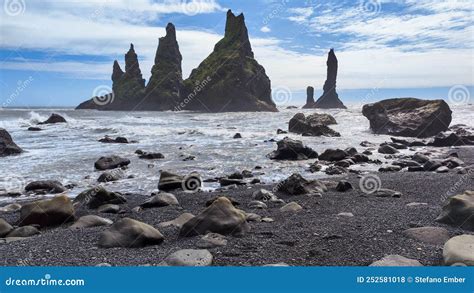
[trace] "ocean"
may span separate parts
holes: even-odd
[[[57,180],[64,184],[78,185],[68,193],[72,198],[85,189],[95,185],[101,172],[94,170],[94,162],[104,155],[119,155],[130,159],[131,163],[126,171],[126,179],[104,184],[111,191],[131,192],[145,195],[156,191],[161,169],[185,175],[197,170],[204,179],[223,176],[246,169],[251,170],[265,183],[273,183],[285,178],[294,172],[299,172],[306,178],[328,177],[324,172],[310,173],[307,166],[315,160],[301,161],[272,161],[265,156],[276,148],[276,143],[270,139],[280,140],[286,136],[301,140],[319,153],[328,148],[356,147],[360,151],[366,149],[358,145],[365,140],[375,143],[390,141],[390,136],[372,134],[369,128],[369,122],[361,113],[362,105],[350,105],[347,110],[319,110],[283,109],[278,113],[219,113],[165,112],[103,112],[88,110],[58,109],[0,109],[0,127],[8,129],[15,142],[26,151],[22,155],[0,158],[0,192],[22,190],[27,183],[37,180]],[[316,112],[332,114],[339,124],[330,127],[341,133],[341,137],[304,137],[294,134],[276,134],[277,128],[287,130],[289,119],[298,112],[308,114]],[[452,105],[453,119],[451,125],[463,123],[474,128],[474,105]],[[64,116],[69,123],[39,126],[45,130],[37,132],[27,131],[27,128],[47,119],[52,112]],[[162,153],[166,158],[157,160],[140,160],[135,153],[136,149]],[[107,135],[112,137],[123,136],[138,143],[124,144],[105,144],[97,141]],[[369,164],[355,168],[369,171],[378,169],[380,165]],[[204,183],[204,190],[211,190],[219,187],[218,183]],[[384,160],[383,156],[374,152],[372,159]],[[237,132],[243,136],[240,140],[232,138]],[[9,198],[0,198],[0,203],[13,200]],[[195,160],[182,160],[188,156],[194,156]],[[254,170],[255,166],[262,166],[261,170]]]

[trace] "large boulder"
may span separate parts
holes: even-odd
[[[164,241],[164,237],[158,230],[151,226],[142,222],[129,218],[123,218],[116,222],[107,230],[100,235],[98,246],[104,248],[120,247],[127,248],[138,248],[147,246],[160,244]]]
[[[42,122],[37,123],[40,124],[52,124],[61,123],[65,123],[67,122],[65,118],[58,114],[54,113],[48,118],[48,119]]]
[[[338,149],[326,149],[323,153],[318,156],[319,160],[328,161],[340,161],[350,157],[350,154],[344,150]]]
[[[49,199],[41,200],[23,205],[20,211],[20,220],[19,222],[21,226],[30,225],[39,225],[40,227],[57,226],[74,220],[75,212],[72,202],[66,195],[62,195]]]
[[[130,160],[126,158],[124,158],[114,155],[110,156],[108,156],[102,157],[97,160],[94,165],[97,170],[104,170],[113,169],[129,165],[130,164]]]
[[[122,204],[126,202],[125,197],[121,194],[117,192],[109,192],[103,186],[98,186],[93,188],[86,190],[82,192],[74,199],[74,203],[79,203],[85,205],[91,209],[95,209],[103,205],[108,204]]]
[[[140,205],[142,208],[146,208],[161,207],[172,205],[179,205],[179,203],[176,197],[173,194],[164,192],[157,195],[153,196]]]
[[[302,113],[297,113],[289,122],[289,132],[314,136],[323,136],[338,137],[341,135],[327,126],[333,124],[338,124],[335,120],[331,115],[327,114],[319,114],[317,113],[306,116]]]
[[[287,137],[277,142],[277,150],[267,155],[270,159],[275,160],[305,160],[313,158],[318,158],[317,152],[312,149],[308,147],[304,146],[302,142],[298,140],[294,140]]]
[[[7,222],[2,218],[0,218],[0,238],[2,238],[6,236],[8,234],[13,230],[13,227]]]
[[[321,193],[327,191],[327,187],[321,181],[315,180],[308,180],[304,178],[298,173],[291,174],[291,176],[277,184],[277,191],[283,192],[291,195],[312,194],[316,194]]]
[[[183,182],[184,180],[184,176],[183,176],[166,171],[161,171],[158,185],[158,189],[162,191],[168,191],[182,188]]]
[[[15,144],[12,138],[8,132],[8,131],[2,128],[0,128],[0,157],[3,157],[22,153],[23,151],[19,146]]]
[[[254,111],[265,111],[278,112],[276,106],[272,99],[271,84],[263,66],[258,63],[252,50],[243,14],[236,16],[229,9],[227,16],[224,36],[215,46],[213,51],[197,68],[193,69],[188,79],[184,81],[185,89],[185,96],[178,110],[193,110],[209,112]]]
[[[464,193],[453,196],[448,199],[444,205],[441,213],[436,220],[437,222],[453,225],[467,230],[474,231],[474,191],[465,191]]]
[[[469,266],[474,266],[474,235],[463,234],[463,235],[456,236],[448,240],[445,244],[443,250],[443,257],[445,265],[462,264]]]
[[[422,242],[430,244],[437,245],[443,245],[449,238],[449,233],[447,229],[440,227],[433,227],[427,226],[429,227],[418,227],[410,228],[402,232],[408,237]]]
[[[216,200],[200,214],[192,218],[181,227],[180,236],[192,236],[200,234],[203,235],[209,232],[220,233],[218,234],[227,235],[242,236],[251,229],[246,221],[246,214],[242,211],[235,208],[232,204],[230,200],[225,197],[221,197]]]
[[[390,99],[371,104],[364,105],[362,112],[370,121],[370,127],[375,134],[387,134],[396,136],[419,137],[428,137],[433,136],[443,131],[447,130],[452,119],[452,112],[447,103],[443,100],[422,100],[414,98],[399,98],[395,99]]]
[[[53,180],[44,180],[40,181],[35,181],[31,182],[25,186],[25,191],[28,192],[33,192],[39,194],[46,194],[44,193],[54,194],[61,193],[67,191],[67,190],[59,181]]]

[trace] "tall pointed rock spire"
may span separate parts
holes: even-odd
[[[323,90],[323,95],[318,99],[314,105],[314,108],[341,108],[345,109],[346,107],[339,98],[336,89],[336,83],[338,68],[338,61],[334,52],[334,49],[331,49],[328,54],[327,65],[327,78],[324,85]]]

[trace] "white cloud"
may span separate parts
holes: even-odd
[[[307,21],[309,17],[313,14],[313,7],[303,7],[301,8],[291,8],[287,10],[293,15],[288,18],[288,19],[295,22],[299,23],[303,23]]]
[[[268,26],[265,26],[261,27],[260,31],[266,33],[272,32],[271,31],[271,30]]]

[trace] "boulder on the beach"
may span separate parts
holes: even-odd
[[[284,139],[277,142],[277,150],[267,155],[270,159],[275,160],[305,160],[313,158],[318,158],[318,153],[309,147],[304,146],[302,142],[298,140],[294,140],[286,137]]]
[[[259,189],[252,194],[252,198],[256,200],[263,201],[274,201],[278,200],[277,196],[275,195],[271,192],[267,190],[263,189]]]
[[[319,194],[328,190],[325,184],[318,180],[308,180],[303,177],[297,173],[291,174],[291,176],[277,184],[277,190],[284,193],[292,195],[313,194]]]
[[[161,244],[164,240],[164,236],[155,228],[145,223],[129,218],[122,218],[116,222],[107,230],[100,235],[98,246],[104,248],[120,247],[127,248],[138,248],[153,245]]]
[[[97,170],[104,170],[113,169],[126,166],[130,164],[130,160],[126,158],[124,158],[114,155],[110,156],[105,156],[100,158],[96,161],[94,165]]]
[[[323,136],[338,137],[341,135],[327,126],[329,125],[338,123],[336,121],[332,116],[328,114],[319,114],[317,113],[306,116],[302,113],[297,113],[290,119],[289,124],[289,132],[307,135],[308,136]]]
[[[332,165],[328,167],[323,171],[327,174],[330,175],[338,175],[343,174],[348,172],[349,171],[345,168],[340,166]]]
[[[216,196],[206,201],[205,206],[207,207],[211,206],[214,202],[220,198],[222,196]],[[229,196],[226,196],[226,197],[231,203],[235,207],[240,205],[240,202],[234,198]]]
[[[192,267],[196,267],[209,266],[212,264],[213,258],[212,254],[206,249],[183,249],[175,252],[166,257],[159,265],[164,266],[173,266]]]
[[[21,209],[21,205],[17,203],[13,203],[5,206],[0,207],[0,213],[12,213],[17,211]]]
[[[380,145],[379,149],[378,147],[378,152],[382,154],[395,154],[399,152],[397,149],[392,146],[387,144],[382,144],[384,145]]]
[[[126,202],[125,197],[121,194],[117,192],[111,192],[107,191],[104,187],[100,186],[96,186],[96,187],[86,190],[82,192],[74,199],[74,203],[84,204],[91,209],[95,209],[102,205],[107,204],[122,204]]]
[[[176,197],[172,194],[163,192],[164,193],[160,193],[157,195],[153,196],[140,205],[142,208],[146,208],[161,207],[172,205],[179,205],[179,203]]]
[[[327,161],[339,161],[347,158],[350,156],[346,151],[339,149],[326,149],[323,153],[318,156],[319,161],[320,160]]]
[[[25,191],[28,192],[32,192],[38,194],[54,194],[61,193],[67,191],[67,190],[59,181],[53,180],[45,180],[41,181],[35,181],[31,182],[25,186]]]
[[[103,204],[98,207],[97,210],[99,213],[103,213],[118,214],[121,210],[120,206],[116,204]]]
[[[114,170],[106,171],[101,174],[97,180],[99,182],[103,182],[101,183],[116,181],[123,179],[125,176],[124,172],[120,169],[112,169]]]
[[[445,265],[462,264],[469,266],[474,266],[474,235],[463,234],[463,235],[456,236],[448,240],[445,244],[443,250],[443,257]]]
[[[431,159],[424,163],[423,167],[425,171],[435,171],[442,166],[442,161],[440,160],[435,159]]]
[[[449,233],[447,229],[440,227],[431,227],[420,227],[410,228],[404,231],[403,230],[403,234],[408,237],[425,243],[436,245],[443,245],[449,238]]]
[[[79,218],[70,228],[73,229],[87,228],[101,226],[107,226],[112,224],[113,222],[112,220],[95,215],[87,215]]]
[[[0,157],[3,157],[22,153],[23,151],[19,146],[15,144],[11,136],[8,132],[8,131],[2,128],[0,128]]]
[[[336,191],[343,192],[345,192],[349,190],[353,189],[353,187],[351,183],[345,180],[340,180],[342,181],[339,181],[336,187]]]
[[[299,211],[303,209],[298,203],[294,202],[291,202],[285,205],[280,208],[280,211],[285,213],[289,212],[293,212],[294,213]]]
[[[201,213],[184,224],[180,231],[180,236],[192,236],[200,234],[205,234],[209,232],[220,233],[218,234],[227,235],[242,236],[251,229],[246,220],[246,216],[244,212],[235,208],[232,204],[230,200],[225,197],[220,197]]]
[[[163,222],[158,225],[160,227],[171,227],[169,226],[180,228],[188,221],[192,218],[194,217],[194,215],[190,213],[183,213],[175,219],[174,219],[170,221]]]
[[[368,266],[398,267],[414,267],[423,266],[418,260],[410,259],[400,255],[387,255],[381,259],[372,263]]]
[[[158,189],[164,191],[168,191],[182,188],[183,183],[184,179],[184,176],[179,175],[166,171],[161,171],[158,185]]]
[[[12,231],[13,229],[13,227],[6,221],[2,218],[0,218],[0,238],[2,238]]]
[[[24,226],[16,228],[7,235],[5,236],[8,237],[29,237],[40,234],[40,232],[37,228],[33,226],[27,225],[28,226]]]
[[[48,118],[48,119],[42,122],[37,123],[40,124],[52,124],[61,123],[65,123],[67,122],[65,118],[58,114],[54,113]]]
[[[442,209],[441,214],[437,217],[436,221],[447,224],[459,227],[467,230],[474,231],[474,191],[465,191],[464,193],[453,196],[447,199]]]
[[[401,171],[402,167],[397,165],[389,165],[382,167],[377,171],[382,172],[396,172]]]
[[[452,119],[452,112],[448,104],[443,100],[423,100],[412,98],[399,98],[395,99],[390,99],[371,104],[364,105],[362,112],[370,121],[370,127],[375,134],[385,134],[397,136],[416,137],[428,137],[433,136],[443,131],[447,130]]]
[[[227,240],[225,236],[217,233],[209,233],[203,236],[202,236],[200,240],[196,243],[196,246],[202,249],[209,249],[217,247],[219,247],[227,245]]]
[[[75,212],[72,202],[66,195],[61,195],[50,199],[41,200],[23,205],[20,211],[20,218],[19,222],[21,226],[32,225],[39,225],[40,227],[57,226],[74,220]]]

